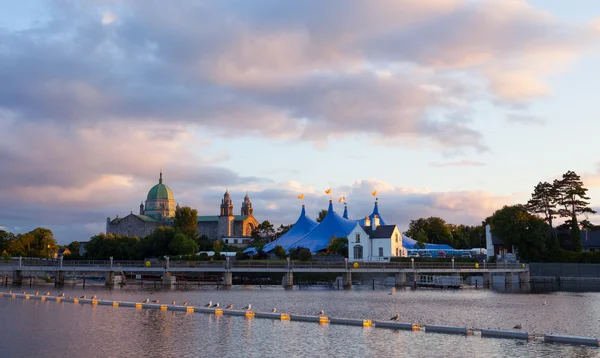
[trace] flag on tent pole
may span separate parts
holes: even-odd
[[[338,201],[338,202],[342,202],[346,200],[345,197],[346,196],[341,196]]]
[[[372,195],[373,196],[377,196],[377,191],[375,190],[371,193]]]
[[[331,193],[331,188],[330,188],[326,190],[325,193],[326,194],[330,195]]]
[[[303,198],[304,200],[304,194],[302,194],[297,197],[297,198],[302,200]]]

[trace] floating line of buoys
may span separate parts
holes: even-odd
[[[321,324],[333,324],[393,329],[399,330],[420,331],[449,334],[471,335],[479,331],[482,337],[529,340],[533,339],[537,336],[527,332],[480,329],[471,329],[464,327],[433,325],[422,325],[392,321],[376,321],[365,319],[331,318],[321,314],[313,316],[271,312],[255,312],[251,310],[239,310],[178,305],[171,305],[155,303],[99,300],[95,298],[78,298],[59,296],[44,296],[32,295],[24,293],[0,292],[0,297],[13,298],[20,298],[28,300],[33,300],[63,302],[78,304],[86,304],[117,307],[129,307],[139,309],[151,309],[165,311],[178,311],[190,313],[200,313],[235,316],[250,318],[261,318],[286,321],[314,322]],[[548,334],[542,336],[544,342],[576,345],[599,346],[600,341],[596,338]]]

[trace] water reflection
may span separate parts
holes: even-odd
[[[386,355],[463,357],[468,356],[497,357],[514,356],[589,357],[598,355],[598,349],[498,339],[486,339],[476,336],[467,337],[371,328],[352,327],[179,312],[145,310],[3,298],[0,302],[2,348],[0,356],[14,357],[31,356],[158,356],[162,357],[233,356],[359,356]],[[331,317],[366,318],[385,321],[394,313],[399,313],[403,322],[462,326],[477,328],[510,329],[519,322],[527,332],[556,333],[599,337],[600,293],[551,292],[531,294],[510,294],[489,290],[421,290],[399,289],[391,296],[387,290],[354,289],[349,291],[305,287],[301,290],[284,290],[277,286],[256,287],[234,287],[230,290],[212,289],[177,290],[129,287],[107,290],[101,287],[63,288],[67,296],[96,295],[101,299],[141,301],[148,297],[164,302],[187,301],[192,305],[202,305],[208,301],[233,303],[238,308],[251,303],[256,311],[270,311],[274,306],[281,312],[313,315],[322,309]]]

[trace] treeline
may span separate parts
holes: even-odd
[[[421,218],[410,221],[408,229],[403,234],[417,241],[416,248],[423,248],[427,244],[446,244],[458,249],[466,249],[485,246],[485,229],[483,225],[472,226],[462,225],[456,225],[448,223],[443,219],[438,217],[430,217],[428,218]],[[413,250],[413,247],[408,248]]]
[[[111,257],[116,260],[136,260],[153,257],[188,255],[193,255],[200,251],[208,251],[212,250],[219,252],[223,250],[222,244],[218,241],[214,243],[205,236],[199,236],[197,228],[197,211],[189,207],[180,207],[175,214],[173,227],[167,226],[159,227],[151,234],[142,238],[101,233],[91,238],[86,244],[84,258],[92,260],[105,260]]]
[[[37,228],[27,233],[21,234],[14,234],[8,231],[0,230],[0,253],[6,258],[19,256],[26,257],[49,258],[54,257],[60,247],[58,245],[51,230],[44,228]]]
[[[600,262],[600,257],[594,253],[582,253],[581,230],[595,230],[596,228],[587,218],[587,214],[596,214],[594,210],[589,207],[589,197],[581,179],[574,171],[568,171],[559,179],[555,179],[553,183],[541,182],[536,185],[529,201],[525,204],[505,206],[486,219],[484,223],[490,224],[492,233],[499,238],[506,247],[515,247],[521,260],[526,261],[580,262]],[[555,227],[555,221],[558,217],[566,220]],[[586,219],[578,221],[579,215],[585,215]]]

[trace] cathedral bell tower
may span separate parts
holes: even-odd
[[[217,235],[219,239],[232,236],[234,233],[234,219],[233,206],[231,198],[227,189],[222,200],[220,215],[218,218],[218,222]]]
[[[246,191],[246,197],[245,195],[244,200],[241,207],[241,215],[244,215],[251,216],[253,212],[252,204],[249,197],[248,193]]]
[[[233,206],[231,198],[229,193],[227,189],[224,195],[224,198],[222,199],[221,210],[220,216],[232,216],[234,215],[233,210]]]

